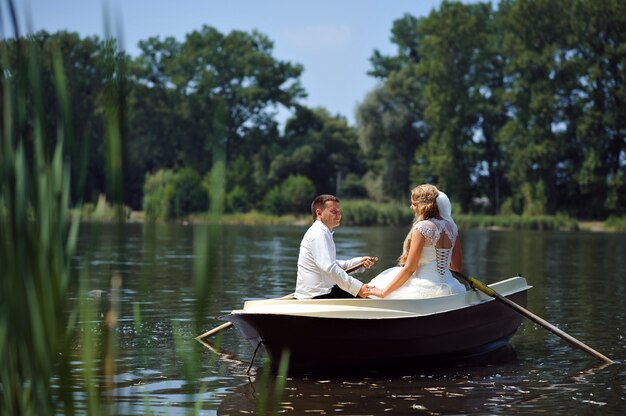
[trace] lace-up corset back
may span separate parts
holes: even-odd
[[[426,244],[425,248],[430,247],[434,249],[435,255],[436,268],[439,276],[443,277],[450,265],[452,255],[452,251],[458,234],[458,229],[454,223],[443,219],[433,218],[416,223],[415,228],[426,238]]]

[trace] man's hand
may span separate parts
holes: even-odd
[[[363,284],[357,295],[358,296],[362,298],[365,298],[371,294],[370,291],[375,287],[368,284]]]
[[[365,257],[361,257],[361,259],[359,263],[346,269],[345,268],[346,273],[350,273],[362,268],[368,268],[372,266],[378,259],[377,257],[363,256]]]
[[[361,297],[365,298],[369,296],[375,296],[380,298],[384,298],[382,289],[379,288],[375,286],[368,284],[364,284],[358,293],[358,296]]]
[[[364,256],[363,258],[362,256],[363,267],[368,268],[372,267],[378,259],[377,257]]]

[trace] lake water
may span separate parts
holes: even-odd
[[[276,388],[271,376],[265,381],[262,359],[256,358],[247,374],[254,349],[232,328],[215,337],[223,354],[219,355],[194,340],[196,335],[224,323],[218,318],[241,306],[246,299],[282,296],[293,292],[299,243],[306,227],[286,226],[82,224],[78,252],[74,262],[75,283],[81,275],[89,284],[88,289],[75,287],[73,300],[82,305],[91,305],[98,313],[93,321],[99,351],[111,351],[114,378],[98,377],[108,414],[187,414],[195,408],[207,415],[253,414],[264,406],[262,391]],[[474,362],[457,363],[444,367],[334,375],[306,375],[288,376],[277,411],[281,414],[334,414],[357,415],[403,414],[624,414],[626,410],[626,371],[623,361],[626,354],[626,235],[604,233],[462,230],[465,273],[490,283],[521,273],[533,287],[529,292],[528,309],[595,349],[618,362],[603,368],[595,359],[526,319],[507,348]],[[365,254],[378,256],[381,262],[358,277],[365,282],[395,262],[407,229],[392,227],[341,227],[334,233],[339,259]],[[59,388],[73,393],[79,411],[86,410],[82,372],[77,370],[69,384]],[[195,263],[205,259],[208,273],[200,280],[209,286],[208,297],[199,305]],[[104,320],[111,309],[117,311],[114,329],[106,338]],[[120,283],[119,289],[111,288],[111,281]],[[197,314],[202,313],[199,325],[194,325]],[[76,345],[76,361],[82,360]]]

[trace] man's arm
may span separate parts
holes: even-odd
[[[358,268],[354,270],[354,273],[360,273],[369,268],[373,266],[378,259],[377,257],[364,256],[362,257],[357,257],[347,260],[337,260],[337,262],[343,270],[347,270],[356,266],[358,266]]]
[[[356,296],[358,296],[362,288],[363,283],[347,274],[337,261],[333,247],[332,236],[325,234],[321,237],[315,238],[312,242],[312,252],[314,260],[320,269],[325,272],[330,279],[342,289]]]

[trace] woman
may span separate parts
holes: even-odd
[[[447,196],[432,185],[424,184],[416,187],[411,191],[411,207],[415,213],[415,221],[404,242],[403,252],[398,261],[399,266],[388,269],[377,276],[369,283],[376,287],[369,291],[373,296],[385,298],[422,298],[447,295],[466,291],[465,287],[451,275],[450,270],[462,271],[462,256],[458,229],[451,216],[451,205]]]

